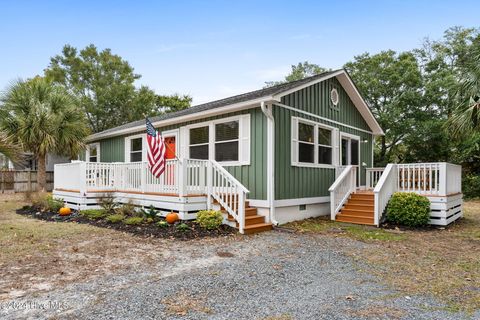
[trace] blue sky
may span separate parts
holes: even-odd
[[[44,68],[48,66],[50,57],[60,52],[65,43],[80,48],[92,43],[101,49],[108,48],[128,61],[142,77],[137,84],[146,84],[160,94],[185,93],[193,96],[195,104],[244,92],[262,87],[265,81],[281,79],[289,70],[291,64],[306,60],[330,68],[338,68],[358,54],[368,51],[374,53],[388,49],[400,51],[418,47],[424,37],[440,38],[444,30],[452,26],[479,27],[480,1],[331,1],[99,1],[0,1],[0,87],[4,88],[9,82],[17,78],[28,78],[42,73]]]

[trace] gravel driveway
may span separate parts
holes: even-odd
[[[185,242],[165,240],[165,246],[160,247],[157,260],[142,268],[133,268],[126,273],[112,274],[37,295],[27,296],[17,300],[0,302],[0,317],[4,319],[80,319],[340,319],[470,319],[465,315],[446,311],[443,305],[428,297],[407,296],[383,286],[369,274],[366,266],[343,253],[345,247],[361,250],[366,244],[349,239],[274,231],[248,237],[211,239]],[[480,318],[480,313],[472,316]]]

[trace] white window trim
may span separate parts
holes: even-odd
[[[130,163],[131,161],[130,157],[131,145],[131,140],[139,138],[142,138],[142,162],[146,162],[146,133],[141,133],[143,134],[139,134],[131,136],[125,137],[125,144],[124,148],[125,152],[125,162],[126,162]]]
[[[359,145],[358,155],[359,163],[359,167],[361,163],[361,157],[360,159],[361,151],[361,140],[360,136],[348,133],[342,132],[340,132],[340,144],[339,153],[340,165],[344,165],[341,162],[343,154],[342,155],[342,151],[341,144],[342,138],[346,138],[351,141],[352,140],[357,140]],[[351,162],[350,155],[351,142],[349,142],[348,148],[349,148],[347,152],[348,152],[347,156],[348,160],[347,162]]]
[[[179,147],[180,143],[179,138],[179,129],[175,129],[171,130],[163,131],[161,133],[162,138],[164,139],[168,137],[175,137],[175,154],[178,158],[179,156]]]
[[[187,158],[190,158],[190,129],[209,126],[209,159],[214,160],[215,158],[215,147],[216,143],[223,143],[231,141],[238,141],[238,161],[223,161],[218,163],[224,166],[237,166],[250,165],[251,132],[250,119],[250,114],[241,115],[218,119],[194,124],[183,127],[186,136],[184,140],[185,146],[185,154]],[[233,140],[217,142],[215,140],[215,124],[230,122],[232,121],[239,121],[239,138]],[[246,149],[242,148],[244,144],[246,144]],[[249,130],[246,133],[245,130]],[[197,145],[203,145],[202,143]]]
[[[328,125],[303,118],[297,117],[291,117],[291,165],[298,167],[324,168],[333,169],[336,167],[337,159],[336,155],[337,151],[337,145],[335,137],[338,129],[334,127]],[[298,138],[298,124],[302,123],[314,126],[314,163],[307,163],[298,161],[299,154],[298,153],[300,140]],[[332,164],[318,164],[318,147],[323,145],[319,145],[318,140],[318,128],[323,128],[331,131]],[[297,125],[293,125],[295,122]],[[297,130],[295,134],[294,130]],[[297,139],[294,139],[295,136]]]
[[[97,149],[97,163],[100,162],[100,143],[97,142],[97,143],[88,144],[86,149],[86,153],[85,162],[90,162],[90,148],[92,147],[96,147]]]

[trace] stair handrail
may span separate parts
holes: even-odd
[[[331,220],[335,220],[336,216],[346,201],[349,197],[351,193],[355,191],[357,179],[356,166],[352,165],[348,165],[341,173],[328,190],[330,194]]]
[[[216,200],[239,224],[239,232],[243,234],[245,226],[245,202],[249,190],[239,181],[217,162],[214,160],[209,160],[208,166],[207,183],[207,200],[208,206],[210,206],[212,198]]]
[[[378,227],[382,216],[393,193],[397,191],[397,164],[388,164],[381,176],[377,184],[374,189],[374,224]]]

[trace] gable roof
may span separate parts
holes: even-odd
[[[150,118],[153,125],[157,127],[161,125],[165,125],[206,117],[213,113],[230,112],[250,107],[261,102],[273,102],[280,101],[281,97],[295,91],[336,76],[342,85],[350,87],[347,93],[369,125],[375,135],[382,135],[383,132],[370,110],[356,88],[347,72],[343,69],[326,72],[299,80],[273,86],[202,104],[198,105],[182,110]],[[89,136],[86,140],[91,141],[98,139],[141,131],[145,126],[145,120],[142,119],[102,131]],[[348,79],[341,79],[346,77]]]

